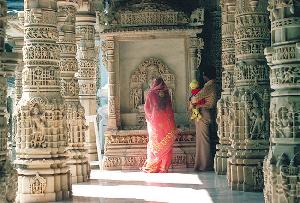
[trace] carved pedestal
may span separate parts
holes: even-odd
[[[24,8],[24,42],[23,53],[24,65],[22,85],[23,89],[22,97],[18,104],[17,111],[16,159],[15,163],[18,169],[18,202],[43,202],[56,201],[67,199],[70,195],[70,175],[69,168],[66,164],[67,127],[66,118],[66,113],[60,91],[59,61],[60,55],[60,51],[57,42],[58,38],[57,23],[57,4],[55,0],[31,0],[25,1]]]
[[[269,73],[263,53],[264,48],[269,45],[269,24],[267,12],[267,0],[259,1],[245,0],[247,1],[237,1],[235,16],[235,45],[236,63],[234,71],[235,85],[232,98],[231,109],[232,118],[230,122],[232,125],[230,136],[231,146],[229,153],[230,158],[228,159],[227,174],[229,185],[233,190],[254,191],[262,191],[263,185],[262,163],[269,146],[269,96],[270,92],[269,83]]]
[[[216,173],[220,175],[222,174],[226,174],[227,170],[227,166],[228,150],[230,147],[230,139],[229,141],[230,133],[230,124],[232,121],[230,117],[231,99],[231,93],[233,89],[234,85],[233,76],[234,72],[235,60],[235,54],[234,31],[234,21],[235,5],[235,1],[226,0],[221,3],[222,19],[222,65],[223,69],[222,74],[222,90],[221,97],[217,105],[217,118],[218,130],[219,144],[217,144],[216,149],[217,149],[214,161],[214,168]]]
[[[137,170],[142,167],[146,159],[146,147],[148,140],[147,130],[119,130],[118,132],[114,131],[106,131],[105,136],[105,153],[103,159],[103,169],[110,170]],[[174,144],[173,149],[173,156],[172,163],[170,169],[190,168],[194,167],[195,159],[195,131],[186,131],[180,133]]]
[[[268,10],[270,11],[271,27],[271,47],[265,48],[265,55],[271,70],[270,74],[271,88],[275,90],[271,93],[270,118],[270,136],[271,146],[269,153],[264,162],[264,176],[265,186],[264,191],[265,203],[295,203],[300,201],[300,169],[299,171],[300,162],[300,77],[300,1],[286,1],[282,2],[273,0],[269,0]]]
[[[79,12],[76,17],[76,27],[77,49],[78,70],[79,94],[79,98],[81,103],[85,110],[85,116],[96,116],[96,110],[97,106],[96,101],[96,63],[98,58],[95,49],[95,18],[94,14],[87,14],[83,12]],[[85,143],[87,147],[88,151],[88,157],[89,161],[94,161],[98,160],[97,154],[96,139],[94,124],[93,122],[89,122],[88,125],[89,126],[86,132],[86,138]]]
[[[71,173],[72,183],[86,182],[89,175],[89,165],[87,157],[87,149],[85,146],[85,132],[86,130],[84,109],[81,105],[79,99],[79,85],[77,79],[74,74],[78,71],[78,67],[76,57],[76,52],[75,23],[76,8],[77,4],[70,2],[58,1],[59,27],[60,64],[61,84],[61,93],[64,99],[64,103],[67,111],[68,144],[67,150],[68,158],[67,164],[70,168]]]

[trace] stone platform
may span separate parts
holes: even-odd
[[[146,159],[146,149],[148,138],[147,130],[120,130],[116,131],[105,131],[105,150],[102,162],[102,169],[109,170],[136,170],[140,168],[144,163]],[[179,133],[174,145],[173,150],[173,156],[171,168],[173,169],[184,168],[190,168],[194,166],[195,150],[195,130],[180,130],[179,128]]]

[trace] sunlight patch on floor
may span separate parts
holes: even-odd
[[[161,183],[180,184],[193,184],[200,185],[204,184],[202,182],[196,174],[173,173],[143,173],[138,171],[136,172],[113,171],[112,171],[93,171],[93,173],[91,173],[91,180],[95,179],[100,180],[98,179],[108,180],[129,181],[140,181],[156,183]]]
[[[145,201],[168,202],[178,203],[187,202],[194,202],[195,200],[199,200],[199,202],[214,203],[210,196],[208,192],[204,189],[197,190],[189,188],[162,187],[158,186],[136,185],[122,185],[112,186],[90,185],[73,185],[73,196],[88,197],[111,198],[134,199],[144,199]]]

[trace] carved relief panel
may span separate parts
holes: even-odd
[[[169,89],[170,95],[172,99],[173,105],[175,101],[174,95],[175,89],[175,76],[165,64],[161,60],[154,58],[147,59],[141,64],[138,67],[132,74],[130,80],[130,106],[132,112],[138,112],[143,111],[143,105],[145,102],[145,97],[153,79],[157,77],[162,77]]]

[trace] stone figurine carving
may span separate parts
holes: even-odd
[[[192,12],[190,19],[191,25],[198,25],[196,26],[203,25],[204,23],[204,10],[203,8],[200,8],[196,9],[196,10]]]
[[[256,98],[255,97],[252,101],[252,108],[249,113],[250,121],[250,133],[251,137],[249,138],[253,139],[264,138],[265,140],[265,137],[261,137],[259,136],[264,135],[264,131],[265,121],[263,115],[262,108],[260,107]]]
[[[44,193],[46,189],[47,183],[46,179],[45,179],[42,177],[37,173],[35,177],[34,177],[30,180],[30,184],[29,189],[30,187],[31,194],[44,194]]]
[[[46,147],[46,145],[44,145],[45,140],[45,136],[43,132],[45,127],[45,116],[42,114],[37,106],[34,106],[32,110],[31,117],[31,127],[33,131],[33,133],[31,141],[31,146],[35,148],[38,147]]]

